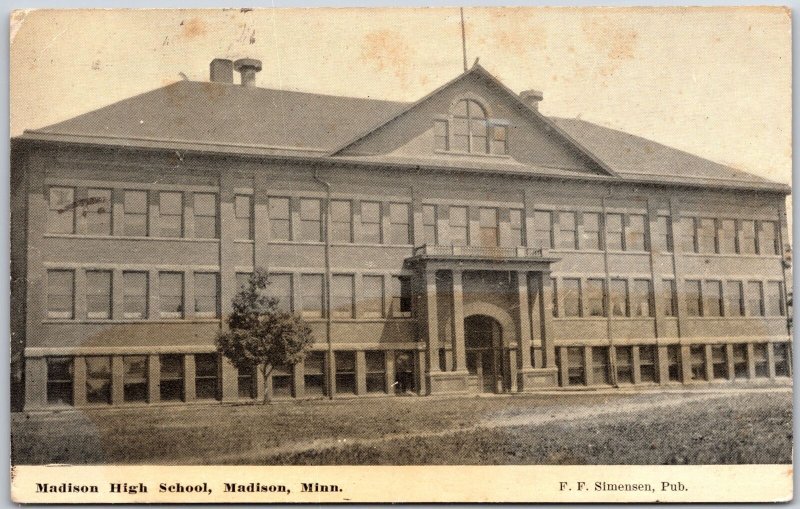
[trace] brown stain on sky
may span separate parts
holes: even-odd
[[[413,58],[413,51],[402,35],[396,31],[385,29],[366,33],[362,40],[360,58],[371,65],[377,71],[391,71],[400,81],[401,85],[404,89],[409,81]]]
[[[489,11],[488,21],[493,28],[492,37],[493,43],[514,54],[523,54],[532,49],[541,50],[545,49],[547,45],[547,33],[545,29],[536,23],[535,13],[527,8],[505,8]]]
[[[181,34],[184,38],[193,39],[205,35],[207,31],[205,24],[199,17],[194,17],[186,21],[182,21],[181,24],[182,27]]]
[[[602,76],[608,76],[613,75],[623,62],[634,59],[639,36],[636,30],[614,21],[608,17],[604,16],[596,18],[587,19],[582,22],[582,29],[589,43],[597,49],[598,56],[602,55],[606,57],[606,62],[601,62],[597,69],[597,73]]]

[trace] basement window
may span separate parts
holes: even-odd
[[[86,397],[87,403],[102,404],[111,404],[111,357],[105,356],[91,356],[85,358],[86,368]]]
[[[773,354],[775,365],[775,375],[779,377],[786,377],[790,376],[789,361],[789,348],[787,343],[777,343],[773,345]]]
[[[733,357],[734,375],[735,379],[745,379],[749,377],[747,346],[746,344],[735,344],[733,347]]]
[[[567,365],[567,385],[585,385],[585,364],[583,348],[581,347],[568,347],[566,353],[566,359],[562,359],[562,362],[566,361]]]
[[[395,393],[399,394],[416,392],[414,374],[414,351],[395,351]]]
[[[366,363],[366,388],[368,393],[386,393],[386,376],[385,355],[383,351],[365,351]]]
[[[627,346],[623,347],[616,347],[617,377],[617,382],[620,384],[629,384],[633,383],[633,372],[632,351],[632,347]]]
[[[692,376],[692,380],[706,380],[706,364],[705,345],[695,345],[690,347],[691,370]]]
[[[255,368],[240,368],[237,373],[238,395],[239,399],[252,399],[256,398],[255,381]]]
[[[147,356],[123,356],[123,398],[125,402],[146,402],[148,398],[148,363]]]
[[[195,389],[197,399],[218,399],[218,359],[217,354],[211,353],[195,354]]]
[[[47,384],[46,388],[47,396],[47,403],[50,405],[73,405],[73,359],[68,357],[52,357],[46,359],[47,367]]]
[[[184,381],[183,358],[181,355],[170,354],[160,356],[160,399],[163,401],[180,401],[184,400]]]
[[[304,378],[305,394],[309,396],[322,396],[326,394],[325,371],[325,356],[324,352],[311,352],[305,357],[304,370]]]
[[[646,383],[651,383],[656,381],[656,347],[651,345],[647,346],[639,346],[640,374],[640,381]]]
[[[668,377],[670,381],[680,381],[682,368],[681,365],[681,349],[679,345],[669,345],[667,349]]]
[[[355,354],[356,352],[335,352],[336,373],[335,380],[335,389],[337,394],[355,394],[356,390]]]
[[[292,367],[288,365],[274,365],[271,375],[272,381],[272,393],[273,397],[281,398],[282,397],[288,398],[292,397]]]
[[[767,378],[769,375],[769,369],[767,351],[767,344],[763,343],[753,344],[753,352],[755,372],[755,376],[758,378]]]
[[[724,345],[714,345],[711,347],[712,363],[712,371],[714,379],[727,379],[728,377],[727,357],[726,346]]]
[[[609,376],[609,351],[607,347],[592,347],[592,366],[593,384],[598,385],[607,385],[610,383]]]

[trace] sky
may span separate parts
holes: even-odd
[[[539,109],[547,115],[579,118],[636,134],[783,183],[791,183],[791,41],[789,12],[781,8],[471,8],[465,9],[468,64],[476,60],[513,90],[538,89],[545,94]],[[191,80],[208,81],[208,63],[216,57],[261,59],[263,67],[256,80],[257,86],[351,96],[415,101],[463,71],[460,16],[457,8],[374,9],[127,10],[17,11],[11,18],[11,135],[45,126],[187,77]]]

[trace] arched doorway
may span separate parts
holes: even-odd
[[[477,377],[477,384],[479,392],[492,392],[497,393],[505,391],[504,361],[502,337],[502,328],[499,322],[491,317],[483,315],[474,315],[466,318],[464,327],[465,333],[466,361],[468,370],[470,374]]]

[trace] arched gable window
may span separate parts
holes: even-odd
[[[458,102],[452,110],[453,145],[452,150],[461,152],[476,153],[488,153],[488,147],[487,143],[488,135],[487,115],[484,109],[477,101],[465,99]]]
[[[451,107],[449,115],[440,117],[435,121],[434,130],[435,146],[436,150],[460,153],[507,155],[507,138],[508,122],[490,119],[486,108],[478,100],[466,98],[458,101]]]

